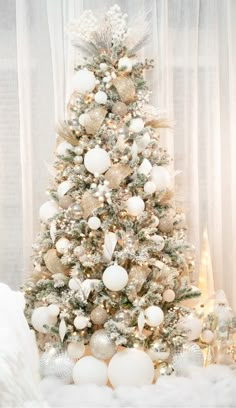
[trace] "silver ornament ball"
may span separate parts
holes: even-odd
[[[204,357],[202,352],[200,348],[197,344],[193,343],[188,343],[183,346],[183,350],[180,352],[173,355],[172,360],[172,364],[178,376],[188,376],[192,366],[199,366],[199,367],[203,366],[204,361]]]
[[[42,377],[52,376],[57,378],[61,380],[64,384],[68,384],[72,383],[72,373],[74,365],[74,362],[70,359],[66,353],[61,352],[54,350],[56,349],[52,349],[42,354],[40,361],[40,372]]]
[[[97,331],[91,336],[90,343],[90,349],[92,354],[97,358],[106,360],[111,358],[115,353],[116,351],[116,347],[114,341],[110,339],[106,331],[107,330],[102,329]]]
[[[77,219],[81,218],[82,214],[81,206],[80,205],[75,203],[75,204],[70,205],[69,210],[70,215],[73,219]]]
[[[92,310],[90,318],[93,323],[99,325],[103,325],[107,319],[107,314],[106,310],[102,307],[100,306],[98,306]]]
[[[130,323],[131,319],[130,312],[126,310],[120,310],[116,312],[114,316],[114,320],[117,322],[121,322],[127,325]]]
[[[147,352],[154,362],[155,361],[165,361],[169,358],[170,352],[170,350],[167,344],[167,343],[160,339],[156,339],[150,346]]]

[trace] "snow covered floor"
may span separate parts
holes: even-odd
[[[209,366],[208,368],[202,369],[194,369],[189,378],[179,377],[160,377],[155,385],[147,386],[138,388],[132,387],[121,387],[114,390],[107,387],[100,387],[92,385],[88,386],[63,385],[57,380],[53,378],[46,378],[41,383],[41,389],[45,400],[48,404],[50,408],[106,408],[104,407],[115,408],[120,407],[127,408],[138,407],[143,408],[154,407],[159,408],[168,407],[195,408],[199,407],[206,408],[225,408],[236,407],[236,376],[235,372],[225,366]]]

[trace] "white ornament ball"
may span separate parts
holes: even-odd
[[[188,340],[191,341],[195,340],[199,338],[202,330],[202,321],[196,317],[194,316],[189,315],[181,319],[180,323],[180,327],[185,330],[186,330],[187,334]]]
[[[45,325],[52,325],[56,323],[57,319],[58,318],[49,316],[48,312],[48,308],[44,306],[42,306],[35,309],[34,310],[31,317],[31,322],[34,329],[41,333],[45,333],[47,332],[46,328],[42,327]]]
[[[204,343],[209,344],[214,340],[214,334],[211,330],[207,329],[206,329],[202,331],[201,335],[201,339]]]
[[[66,156],[66,157],[70,156],[70,154],[69,150],[72,151],[74,150],[74,147],[69,143],[65,141],[61,143],[60,143],[57,148],[56,151],[58,155],[62,156]]]
[[[171,179],[170,174],[167,168],[160,166],[154,165],[151,171],[151,179],[154,183],[156,186],[156,190],[160,191],[163,190],[168,189],[171,185]]]
[[[152,327],[156,327],[160,325],[163,322],[164,318],[164,314],[161,308],[157,306],[150,306],[146,309],[145,310],[145,319],[147,324]]]
[[[81,330],[85,328],[86,326],[87,328],[88,322],[88,318],[84,316],[77,316],[74,320],[74,326],[79,330]]]
[[[160,251],[164,248],[165,244],[164,238],[161,236],[156,234],[152,236],[151,237],[150,239],[155,242],[156,246],[156,248],[159,252]]]
[[[87,152],[84,158],[84,164],[86,168],[90,173],[95,174],[103,174],[111,165],[111,161],[109,155],[104,149],[97,147],[95,147]]]
[[[90,217],[88,220],[88,225],[90,229],[95,230],[99,229],[101,225],[101,222],[99,218],[95,216],[94,217]]]
[[[74,76],[72,80],[73,89],[80,93],[85,94],[91,92],[92,92],[96,85],[96,79],[93,73],[93,72],[90,71],[86,69],[82,69],[78,71],[77,71]]]
[[[84,255],[85,251],[85,248],[81,245],[76,247],[75,247],[73,251],[74,255],[79,258],[80,256]]]
[[[39,212],[40,218],[42,222],[46,223],[58,213],[59,209],[58,205],[53,201],[48,201],[41,205]]]
[[[84,113],[85,114],[81,114],[79,117],[79,121],[80,125],[85,126],[88,122],[90,120],[90,116],[88,114]]]
[[[95,95],[95,99],[94,97],[96,103],[101,104],[106,104],[107,100],[107,95],[106,93],[102,91],[98,91]]]
[[[110,361],[108,368],[108,377],[113,387],[124,386],[142,386],[151,384],[153,380],[154,376],[154,369],[152,361],[148,354],[143,351],[135,349],[127,349],[123,351],[118,352],[114,355]]]
[[[127,57],[123,57],[119,59],[118,64],[118,69],[121,70],[128,72],[131,72],[132,70],[132,61]]]
[[[95,357],[100,359],[107,360],[111,358],[115,353],[116,351],[116,347],[115,343],[108,335],[106,331],[107,330],[102,329],[100,330],[95,331],[91,337],[89,345],[90,347],[91,352]]]
[[[130,215],[134,216],[138,216],[144,211],[145,207],[144,201],[143,201],[141,197],[137,196],[136,196],[129,198],[127,201],[127,210]]]
[[[127,285],[128,281],[128,274],[126,270],[122,267],[116,264],[106,268],[104,272],[102,277],[104,285],[110,290],[113,291],[119,291],[121,290]]]
[[[149,194],[153,194],[156,190],[156,186],[154,182],[150,181],[149,181],[145,183],[144,188],[145,193]]]
[[[105,386],[107,382],[108,378],[107,373],[107,365],[102,361],[92,356],[85,356],[78,361],[75,365],[73,369],[73,377],[74,383],[79,385],[82,384],[95,384],[99,386]]]
[[[144,123],[142,119],[140,118],[135,118],[130,121],[130,123],[129,128],[132,132],[137,133],[141,132],[144,128]]]
[[[68,248],[70,244],[70,241],[66,238],[60,238],[56,243],[56,247],[57,251],[61,254],[64,254],[65,252]]]
[[[69,343],[67,348],[67,352],[70,358],[74,359],[78,359],[82,357],[84,355],[85,351],[85,347],[83,342],[79,342],[75,343]]]
[[[58,185],[57,190],[57,191],[59,198],[62,198],[74,185],[71,181],[67,180],[64,181]]]
[[[57,317],[59,315],[60,311],[60,310],[59,306],[55,304],[50,304],[52,305],[49,305],[47,309],[48,309],[48,315],[51,317]]]
[[[100,68],[102,71],[106,71],[107,69],[107,64],[105,63],[100,63]]]
[[[168,289],[164,291],[163,296],[163,300],[166,302],[173,302],[175,298],[175,293],[172,289]]]
[[[79,280],[76,278],[71,278],[69,281],[68,285],[71,290],[75,291],[80,289],[81,287]]]

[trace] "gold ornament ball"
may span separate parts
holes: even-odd
[[[90,318],[93,323],[99,325],[103,325],[107,319],[107,314],[106,310],[102,307],[101,306],[97,306],[96,308],[92,310]]]
[[[159,225],[158,227],[161,232],[166,233],[170,233],[173,229],[173,218],[165,217],[164,217],[160,219]]]
[[[125,116],[128,110],[127,105],[125,103],[118,101],[116,102],[115,102],[112,108],[112,113],[113,113],[120,116]]]

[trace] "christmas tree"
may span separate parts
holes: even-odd
[[[119,6],[113,6],[100,21],[89,11],[84,12],[80,19],[68,27],[78,53],[83,55],[83,62],[76,66],[73,81],[73,91],[68,104],[68,115],[65,121],[58,126],[58,140],[54,162],[55,176],[48,191],[52,198],[40,207],[41,230],[34,246],[34,271],[24,287],[26,302],[26,315],[31,326],[35,329],[40,350],[65,350],[70,358],[78,360],[74,367],[73,376],[75,382],[86,382],[82,373],[90,369],[97,373],[98,379],[86,380],[104,384],[108,381],[104,371],[105,362],[109,361],[109,379],[113,386],[132,382],[125,374],[130,368],[145,377],[136,379],[136,383],[150,383],[153,379],[153,362],[170,362],[173,355],[181,351],[188,338],[188,330],[193,330],[186,319],[189,311],[181,302],[186,299],[199,295],[199,291],[190,285],[189,274],[193,265],[189,258],[189,245],[186,241],[185,217],[182,211],[176,208],[173,190],[173,181],[168,167],[170,160],[168,153],[160,145],[160,129],[168,125],[165,117],[149,103],[150,92],[144,78],[144,71],[153,68],[153,61],[137,62],[137,52],[144,46],[147,39],[146,33],[139,36],[126,25],[127,16],[121,12]],[[121,377],[117,371],[123,355],[128,366],[124,368]]]

